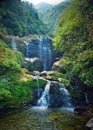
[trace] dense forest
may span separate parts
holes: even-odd
[[[41,21],[38,16],[38,14],[32,4],[30,4],[26,2],[21,2],[20,0],[16,0],[12,1],[13,0],[7,1],[9,0],[3,0],[5,1],[0,1],[0,24],[1,22],[0,27],[0,32],[4,32],[2,33],[12,35],[17,35],[22,36],[30,34],[43,34],[47,33],[47,31],[46,27]],[[9,6],[10,5],[12,6]]]
[[[71,108],[74,106],[79,114],[84,113],[82,118],[72,114],[70,118],[66,112],[57,111],[57,113],[55,116],[56,110],[52,112],[49,118],[49,113],[40,115],[40,113],[35,117],[41,116],[40,119],[35,119],[36,123],[39,124],[38,120],[42,120],[47,114],[47,123],[49,126],[52,121],[52,128],[57,127],[57,130],[73,130],[75,129],[80,130],[88,130],[84,127],[89,118],[93,116],[93,0],[65,0],[65,1],[53,6],[44,2],[34,6],[33,4],[19,0],[1,0],[0,3],[0,114],[2,113],[1,110],[5,110],[17,108],[28,106],[36,106],[40,107],[43,106],[48,108],[52,108],[67,107]],[[64,121],[68,121],[68,125],[66,125],[67,122],[64,123]],[[2,124],[0,124],[1,128],[3,128]],[[37,128],[39,130],[40,127],[38,125]],[[64,129],[63,129],[62,122],[64,125]],[[35,125],[31,124],[32,125],[34,129]],[[70,122],[71,118],[73,122]],[[70,123],[73,123],[72,127]],[[29,119],[27,115],[27,120]],[[81,126],[78,124],[81,123]],[[38,111],[42,113],[44,112]],[[2,122],[0,119],[0,123]]]
[[[92,82],[93,74],[93,44],[92,33],[93,29],[92,22],[93,16],[92,14],[93,4],[91,0],[88,1],[86,0],[79,1],[79,0],[77,1],[73,1],[70,6],[66,9],[63,15],[60,20],[59,25],[59,29],[56,35],[54,42],[55,49],[56,49],[63,53],[64,56],[62,57],[61,62],[67,71],[68,76],[75,78],[77,78],[81,81],[86,85],[90,87],[93,87],[93,80]]]
[[[61,3],[60,3],[57,5],[53,6],[49,4],[45,3],[43,3],[36,5],[37,10],[40,18],[43,22],[44,23],[46,24],[49,30],[51,35],[55,34],[55,32],[56,32],[59,25],[58,23],[60,19],[60,18],[62,15],[65,9],[67,8],[71,1],[67,0],[68,1],[65,1]]]

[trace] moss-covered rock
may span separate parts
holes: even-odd
[[[65,74],[55,71],[45,71],[41,72],[40,76],[41,76],[45,78],[53,81],[57,81],[64,84],[66,86],[70,86],[70,82],[67,78]]]
[[[61,107],[63,103],[62,97],[63,99],[62,94],[60,90],[60,86],[59,83],[53,82],[51,82],[49,94],[50,94],[50,98],[49,107]]]
[[[41,72],[43,69],[43,65],[41,61],[40,62],[39,58],[35,57],[33,58],[25,58],[24,67],[28,70],[32,72],[33,71],[37,71]]]

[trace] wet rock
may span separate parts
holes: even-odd
[[[62,65],[60,61],[57,61],[53,63],[52,70],[54,71],[63,72],[61,73],[66,73],[66,72]]]
[[[86,112],[86,107],[79,106],[75,108],[74,107],[74,111],[76,114],[80,114]]]
[[[47,71],[42,71],[40,74],[41,77],[46,77],[47,75]]]
[[[86,127],[91,128],[89,129],[93,130],[93,118],[92,118],[87,122]]]
[[[53,61],[53,53],[52,44],[50,43],[52,43],[51,39],[48,38],[44,36],[39,36],[41,37],[36,37],[31,39],[27,44],[25,47],[25,57],[29,58],[38,57],[42,63],[43,65],[43,70],[51,70]]]
[[[42,71],[40,74],[40,76],[49,80],[54,80],[52,76],[56,74],[57,73],[59,72],[55,71]]]
[[[55,82],[56,83],[51,83],[49,94],[50,94],[50,103],[49,107],[61,107],[63,103],[62,98],[62,93],[61,93],[59,84]]]
[[[33,58],[25,58],[25,60],[24,67],[28,69],[30,71],[42,71],[43,67],[43,65],[41,61],[40,62],[39,58],[35,57]]]

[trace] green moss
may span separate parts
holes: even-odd
[[[70,86],[70,83],[65,74],[60,73],[56,72],[58,73],[54,73],[50,75],[49,75],[52,79],[53,80],[57,80],[64,84],[66,86]]]
[[[21,66],[23,63],[23,57],[21,53],[17,51],[13,51],[12,49],[8,48],[3,40],[0,40],[0,75],[7,73],[10,71],[19,71],[21,67]]]

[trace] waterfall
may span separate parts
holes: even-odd
[[[42,48],[43,46],[43,41],[42,37],[40,38],[39,39],[39,57],[42,62],[43,58],[42,60],[43,56],[42,58],[43,50]]]
[[[29,53],[28,52],[29,48],[29,44],[27,44],[26,47],[26,57],[29,57]]]
[[[51,45],[48,40],[47,42],[47,39],[42,37],[41,37],[39,39],[38,37],[39,43],[39,59],[42,61],[43,65],[43,69],[44,71],[49,70],[51,69],[52,63],[52,51]]]
[[[17,49],[17,45],[15,39],[15,37],[12,37],[11,45],[12,49],[16,51]]]
[[[43,92],[42,93],[41,97],[39,98],[37,102],[37,106],[44,107],[49,107],[47,106],[52,107],[57,106],[57,104],[61,104],[60,108],[61,106],[64,107],[71,108],[72,106],[71,102],[70,101],[70,94],[66,88],[63,84],[58,83],[59,85],[59,86],[56,91],[55,88],[53,91],[51,91],[52,87],[50,89],[50,86],[54,84],[51,83],[57,83],[55,81],[51,81],[47,80],[47,83]],[[56,93],[57,90],[58,93]],[[55,90],[55,93],[54,91]]]
[[[51,70],[53,61],[53,56],[52,43],[51,45],[52,41],[51,40],[43,36],[39,36],[41,37],[38,37],[34,39],[33,38],[30,42],[29,40],[29,43],[26,43],[25,52],[25,57],[32,58],[36,57],[40,59],[39,60],[42,62],[43,66],[43,70],[42,68],[43,71]]]
[[[60,90],[62,94],[63,102],[63,107],[72,107],[71,100],[70,102],[71,97],[70,99],[70,93],[69,92],[64,85],[65,84],[60,84]]]
[[[37,92],[38,98],[40,96],[39,87],[39,81],[38,83],[39,76],[39,72],[38,71],[34,71],[36,82],[37,80],[38,91]]]
[[[49,80],[45,87],[45,89],[37,103],[38,106],[44,106],[48,107],[49,103],[49,94],[50,86],[50,82]]]
[[[88,95],[89,94],[85,93],[85,100],[86,104],[89,104]]]

